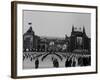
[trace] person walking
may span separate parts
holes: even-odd
[[[69,61],[68,60],[68,57],[65,62],[65,67],[68,67],[69,62],[68,64]]]
[[[57,59],[54,59],[53,62],[54,67],[58,68],[59,67],[59,63]]]
[[[35,68],[37,69],[39,66],[39,60],[37,58],[35,61]]]

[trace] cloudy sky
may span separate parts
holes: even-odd
[[[78,30],[80,26],[82,31],[83,26],[85,27],[86,33],[88,37],[91,37],[91,33],[90,29],[91,25],[90,26],[91,22],[91,14],[87,13],[76,13],[64,12],[60,12],[44,11],[34,11],[24,10],[23,13],[23,33],[25,33],[29,28],[29,27],[28,23],[31,22],[32,24],[33,31],[34,31],[36,35],[40,36],[44,36],[57,37],[64,37],[66,33],[69,37],[71,35],[72,27],[73,24]]]

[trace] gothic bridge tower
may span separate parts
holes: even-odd
[[[73,52],[75,50],[86,50],[90,51],[90,38],[87,37],[84,26],[83,25],[83,29],[74,27],[75,26],[72,26],[72,30],[70,38],[70,51]]]

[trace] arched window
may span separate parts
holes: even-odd
[[[77,41],[76,42],[77,44],[77,48],[81,48],[82,46],[82,37],[77,37]]]

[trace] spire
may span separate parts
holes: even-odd
[[[30,22],[28,23],[29,27],[29,28],[27,32],[28,33],[34,34],[34,31],[32,29],[32,23]]]
[[[83,28],[83,33],[86,37],[85,29],[84,25]]]
[[[68,38],[67,34],[65,34],[65,40],[69,39]]]
[[[66,33],[65,36],[66,37],[68,37]]]
[[[32,32],[32,27],[30,27],[27,32]]]
[[[72,25],[72,33],[74,30],[74,25]]]
[[[85,33],[85,27],[83,25],[83,33]]]

